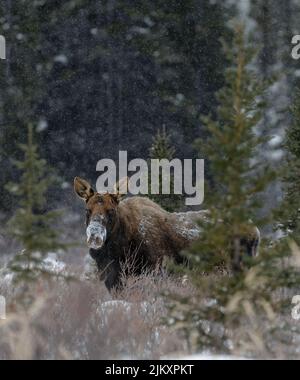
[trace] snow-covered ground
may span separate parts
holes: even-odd
[[[123,293],[119,295],[109,294],[103,283],[94,277],[94,263],[87,257],[81,271],[77,272],[78,281],[66,281],[62,279],[58,281],[56,276],[51,277],[49,281],[42,281],[30,290],[34,302],[31,309],[25,313],[18,306],[19,301],[15,302],[16,286],[13,282],[14,275],[7,267],[0,269],[0,294],[7,296],[7,320],[0,322],[0,360],[6,351],[1,351],[3,341],[11,345],[12,352],[10,358],[15,357],[19,358],[23,355],[36,357],[35,350],[42,352],[42,358],[109,359],[131,359],[192,360],[247,360],[244,355],[235,349],[236,355],[215,355],[208,351],[198,353],[193,355],[189,355],[189,346],[186,340],[177,332],[161,322],[167,317],[166,299],[160,295],[164,290],[186,297],[193,293],[188,281],[174,281],[171,277],[155,278],[149,275],[142,278],[129,280]],[[42,268],[49,273],[56,275],[70,275],[72,266],[63,262],[61,256],[55,253],[49,253],[43,261]],[[23,339],[19,346],[30,343],[33,348],[31,354],[15,349],[14,339]],[[300,343],[291,340],[291,349],[295,355]],[[19,331],[12,327],[15,322],[20,325]],[[291,338],[295,339],[297,333],[291,332]],[[16,333],[23,329],[27,335]],[[247,352],[247,356],[256,351]],[[9,335],[15,331],[15,336]]]
[[[51,252],[44,258],[42,262],[38,267],[44,271],[52,275],[59,275],[68,274],[67,270],[66,265],[63,261],[59,260],[57,254]],[[3,286],[8,287],[12,284],[15,274],[11,271],[7,265],[4,265],[0,270],[0,287]]]

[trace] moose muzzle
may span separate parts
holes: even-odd
[[[91,221],[88,226],[86,231],[87,235],[87,243],[89,248],[94,249],[100,249],[103,245],[105,242],[107,234],[107,232],[106,228],[101,222],[97,221]]]

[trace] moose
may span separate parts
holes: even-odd
[[[74,191],[85,202],[86,210],[86,227],[87,243],[91,257],[95,260],[101,277],[109,291],[122,288],[122,266],[132,258],[134,274],[140,274],[146,269],[150,270],[161,266],[165,257],[172,258],[177,264],[182,264],[185,260],[180,253],[199,237],[200,231],[198,220],[205,222],[209,220],[209,212],[205,210],[180,213],[169,213],[147,197],[137,196],[124,198],[124,191],[120,190],[128,179],[124,179],[115,185],[113,192],[97,193],[86,180],[76,177],[74,181]],[[256,255],[260,237],[258,229],[253,225],[250,233],[241,240],[245,247],[248,254],[252,256]]]

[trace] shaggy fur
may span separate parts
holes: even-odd
[[[208,211],[180,213],[170,213],[162,209],[159,205],[144,197],[132,197],[120,201],[120,194],[99,194],[94,192],[86,181],[76,178],[75,183],[75,192],[86,201],[87,213],[87,226],[92,218],[100,216],[105,220],[107,231],[107,239],[101,249],[90,249],[90,255],[96,261],[101,277],[109,290],[121,286],[121,278],[122,264],[127,263],[135,274],[139,274],[145,269],[153,269],[162,264],[163,258],[168,257],[174,259],[176,263],[183,263],[184,259],[179,253],[186,248],[199,236],[200,230],[197,221],[201,220],[208,221]],[[255,229],[252,235],[242,241],[250,255],[255,255],[259,239],[259,234]]]
[[[96,262],[102,278],[109,289],[120,286],[120,278],[122,263],[128,262],[130,268],[135,274],[139,274],[145,269],[153,269],[160,265],[165,256],[172,258],[178,263],[182,263],[183,259],[180,252],[189,245],[191,241],[197,237],[198,229],[195,224],[184,215],[180,214],[171,214],[165,211],[156,204],[147,198],[137,197],[132,197],[120,202],[116,209],[115,219],[113,224],[114,226],[108,237],[104,247],[99,250],[90,249],[90,254]],[[203,217],[203,212],[196,213],[188,213],[194,220]]]

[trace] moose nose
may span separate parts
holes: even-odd
[[[100,249],[103,245],[106,239],[106,234],[107,234],[105,226],[104,226],[98,221],[91,221],[88,227],[86,232],[87,234],[87,243],[89,248],[96,249]]]

